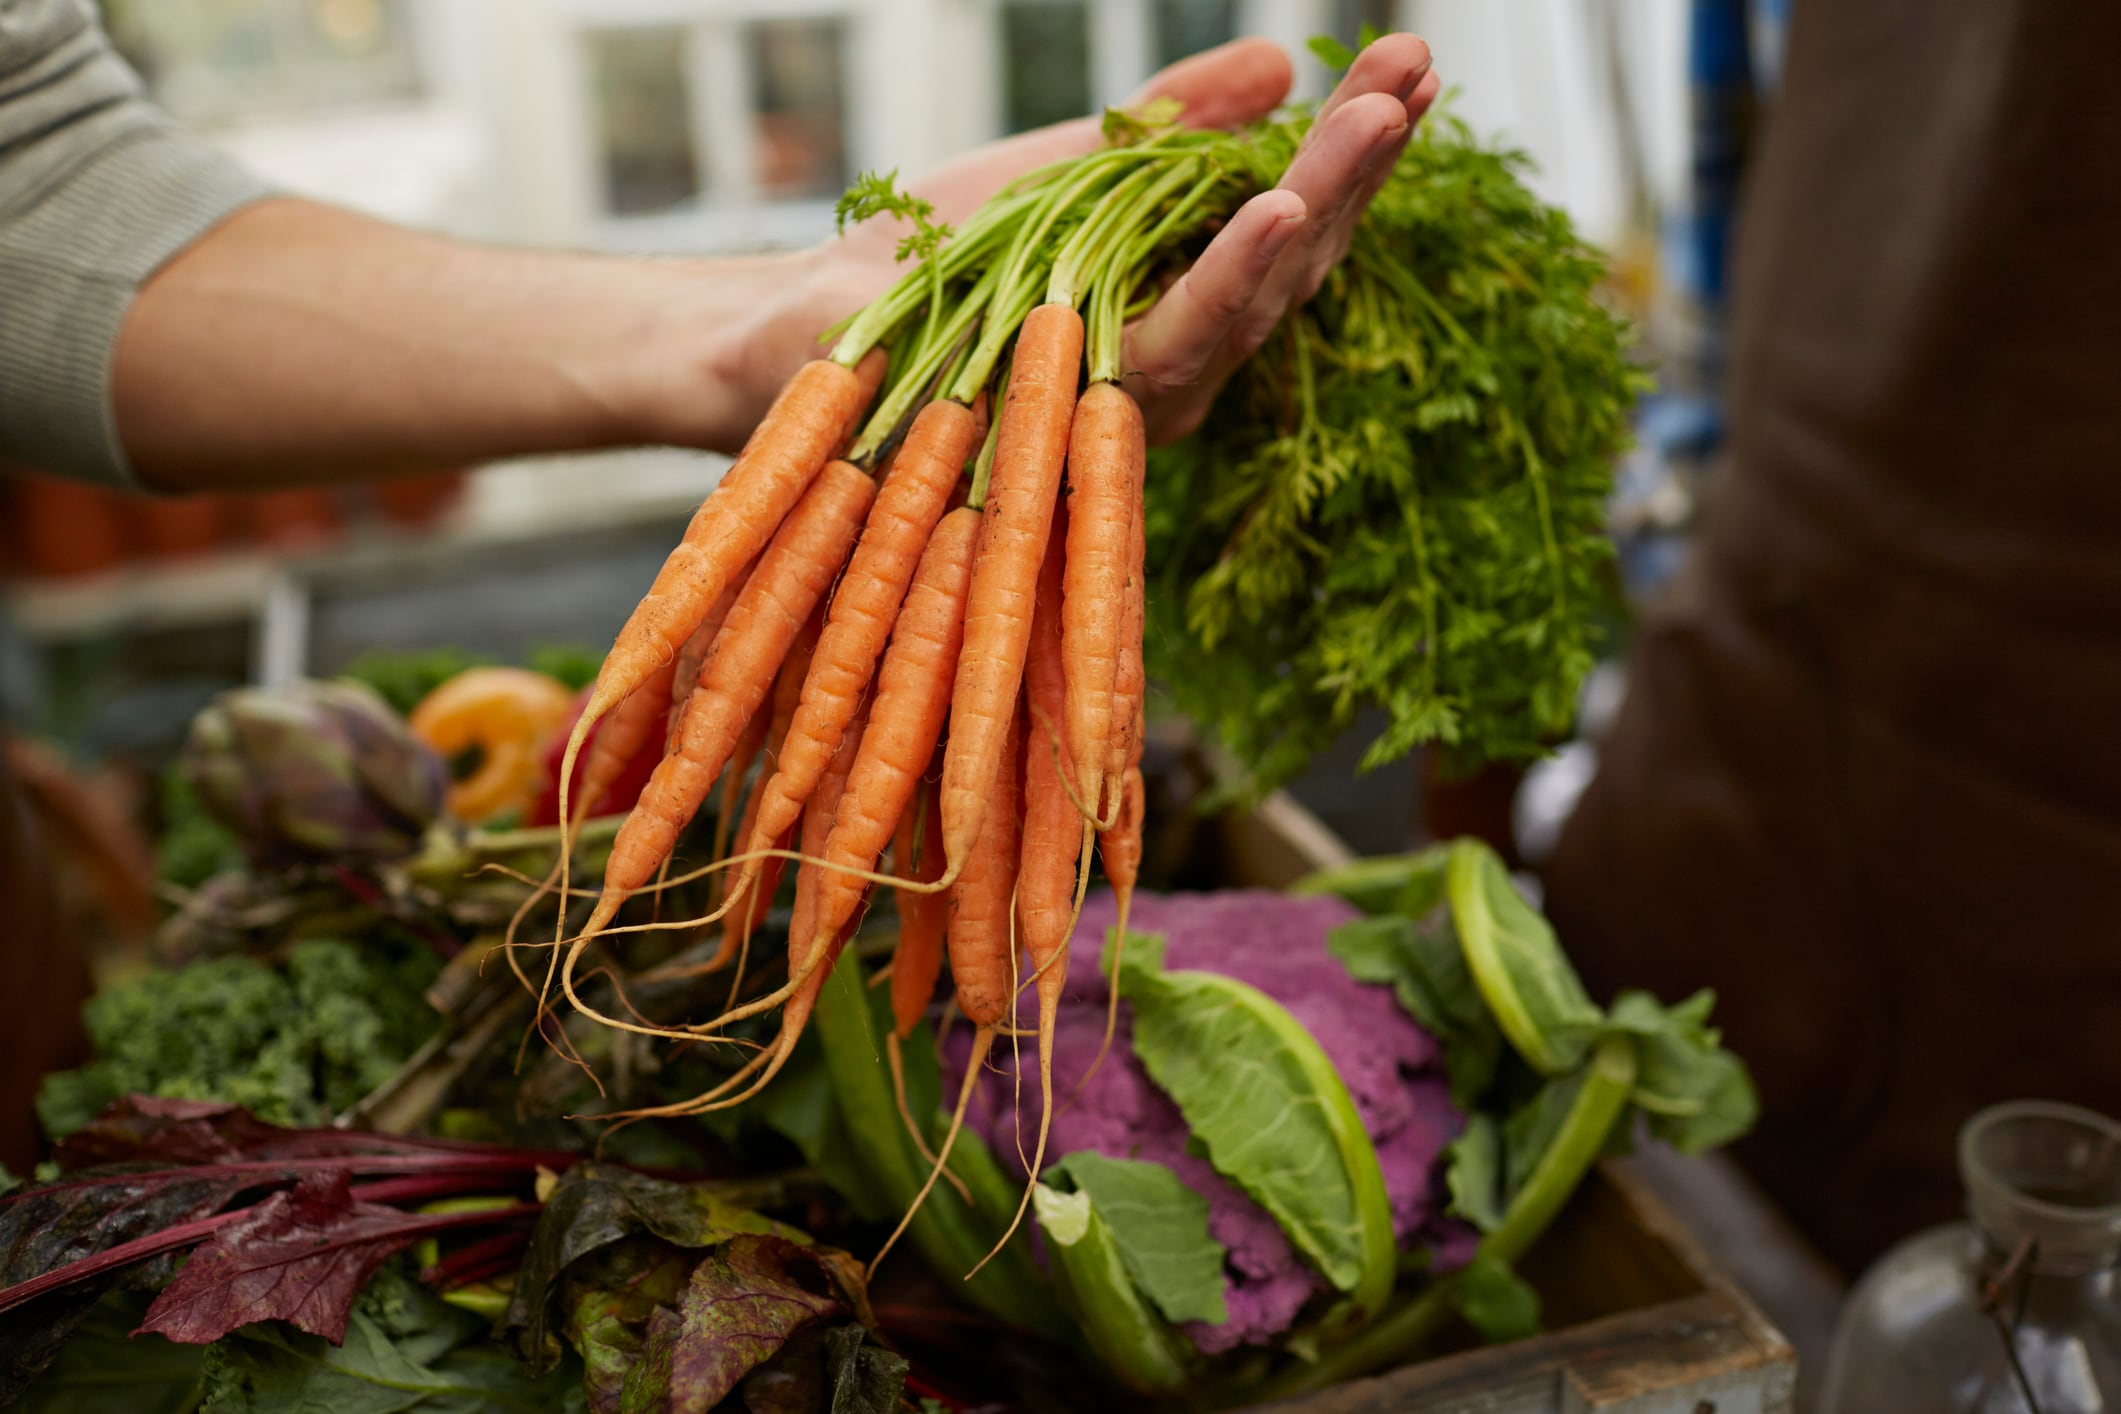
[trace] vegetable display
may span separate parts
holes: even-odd
[[[710,1114],[754,1099],[789,1065],[853,926],[881,883],[902,901],[945,895],[942,948],[957,1009],[990,1049],[1010,1014],[1020,949],[1046,1004],[1035,1019],[1041,1092],[1052,1093],[1055,1013],[1076,911],[1099,860],[1120,899],[1118,971],[1146,801],[1138,776],[1152,622],[1162,678],[1259,785],[1284,779],[1373,704],[1393,717],[1371,760],[1433,741],[1468,759],[1531,756],[1566,725],[1601,606],[1602,500],[1634,387],[1618,326],[1591,298],[1599,263],[1516,181],[1512,158],[1481,152],[1460,127],[1411,143],[1325,290],[1240,377],[1190,448],[1149,461],[1142,413],[1120,383],[1123,327],[1243,200],[1279,179],[1308,129],[1301,112],[1236,133],[1186,129],[1173,110],[1108,115],[1104,147],[1021,177],[951,230],[889,177],[865,177],[840,203],[840,220],[898,220],[909,267],[895,286],[841,323],[832,352],[797,371],[620,631],[566,745],[562,781],[580,755],[596,777],[605,723],[647,718],[667,697],[673,718],[665,753],[616,836],[586,923],[556,922],[537,1009],[556,1000],[621,1033],[697,1045],[778,1008],[773,1039],[711,1088],[641,1115]],[[718,905],[692,924],[724,923],[716,968],[744,960],[768,861],[798,864],[797,912],[782,984],[752,1000],[672,1026],[586,1003],[576,980],[630,898],[653,895],[719,780],[729,818],[756,740],[780,740],[742,810],[749,822],[704,869],[730,871]],[[902,1006],[917,1006],[934,945],[918,917]],[[940,756],[934,809],[916,808],[918,780]],[[818,624],[809,658],[793,653],[806,621]],[[563,849],[556,884],[571,897],[572,861]],[[785,728],[768,704],[794,696]]]
[[[1634,387],[1620,326],[1593,299],[1600,264],[1518,180],[1519,161],[1433,115],[1383,182],[1342,266],[1233,378],[1198,434],[1152,453],[1120,363],[1123,332],[1248,197],[1277,181],[1309,125],[1301,110],[1235,133],[1193,130],[1158,107],[1108,115],[1102,148],[1022,177],[951,230],[889,177],[864,177],[840,204],[841,221],[896,221],[905,272],[789,381],[587,680],[442,654],[363,662],[354,682],[230,696],[200,718],[173,789],[162,969],[90,1004],[98,1057],[45,1087],[58,1164],[0,1202],[0,1400],[85,1409],[101,1363],[121,1367],[124,1407],[869,1411],[973,1409],[1012,1389],[1079,1384],[1084,1408],[1127,1388],[1156,1407],[1212,1409],[1310,1389],[1410,1358],[1453,1319],[1502,1340],[1536,1328],[1539,1300],[1513,1267],[1603,1155],[1644,1134],[1697,1153],[1750,1126],[1752,1087],[1708,1023],[1711,999],[1594,1001],[1499,859],[1472,841],[1331,871],[1289,892],[1170,894],[1150,844],[1152,695],[1198,723],[1232,792],[1272,788],[1374,709],[1389,718],[1371,762],[1427,744],[1467,761],[1532,756],[1566,726],[1603,609],[1602,504]]]

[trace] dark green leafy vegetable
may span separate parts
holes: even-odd
[[[273,1324],[252,1326],[208,1348],[203,1383],[205,1414],[283,1414],[287,1411],[330,1411],[335,1414],[481,1414],[488,1411],[555,1412],[582,1408],[580,1374],[570,1367],[539,1377],[514,1360],[504,1348],[484,1338],[487,1323],[442,1301],[388,1268],[367,1287],[354,1307],[343,1346]]]
[[[1208,1202],[1162,1164],[1081,1151],[1067,1156],[1049,1170],[1049,1180],[1065,1180],[1090,1198],[1108,1229],[1131,1278],[1168,1321],[1226,1321],[1223,1266],[1227,1250],[1208,1233]]]
[[[1151,672],[1179,706],[1229,749],[1254,790],[1286,781],[1373,706],[1391,718],[1365,759],[1372,766],[1430,742],[1462,761],[1533,758],[1567,729],[1610,594],[1604,517],[1613,461],[1628,439],[1630,405],[1645,381],[1626,362],[1626,330],[1594,297],[1605,267],[1561,214],[1522,185],[1523,155],[1484,147],[1448,114],[1430,113],[1356,231],[1349,255],[1310,304],[1239,370],[1198,434],[1152,455],[1147,494]],[[1271,185],[1302,134],[1301,123],[1272,126],[1215,154],[1249,184]]]
[[[378,941],[363,947],[330,939],[295,944],[281,969],[248,957],[217,958],[141,977],[100,992],[85,1005],[83,1016],[98,1058],[82,1069],[48,1075],[38,1098],[39,1117],[50,1134],[60,1138],[82,1127],[121,1095],[138,1094],[239,1103],[271,1124],[321,1124],[381,1083],[435,1030],[438,1021],[423,996],[442,965],[432,950],[416,942]]]
[[[131,1337],[145,1312],[148,1298],[140,1293],[114,1292],[97,1303],[73,1332],[63,1350],[14,1407],[26,1414],[186,1414],[196,1406],[197,1392],[206,1351],[153,1336]]]
[[[825,1366],[829,1389],[826,1407],[830,1414],[898,1414],[909,1365],[903,1358],[874,1344],[860,1328],[841,1326],[825,1334]],[[747,1401],[763,1414],[761,1393],[747,1389]],[[795,1406],[782,1406],[794,1414]]]

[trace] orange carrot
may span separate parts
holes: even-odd
[[[674,662],[657,671],[612,711],[585,752],[575,790],[574,825],[578,827],[597,801],[601,801],[657,728],[665,722]]]
[[[794,913],[789,935],[789,969],[791,978],[801,975],[814,979],[816,985],[799,985],[783,1013],[783,1031],[799,1033],[832,966],[829,961],[808,967],[818,944],[817,912],[820,888],[827,878],[821,866],[806,863],[799,868]],[[814,859],[822,856],[864,732],[864,701],[842,735],[842,740],[821,776],[811,801],[803,810],[799,851]],[[833,930],[835,958],[847,924]]]
[[[674,660],[670,686],[666,730],[666,736],[673,745],[684,706],[697,684],[701,668],[735,601],[757,564],[755,559],[728,583],[707,616],[687,639]]]
[[[898,894],[899,932],[891,981],[895,1036],[902,1040],[912,1034],[933,997],[943,960],[943,941],[949,902],[940,893],[901,889]],[[933,883],[943,872],[939,810],[939,763],[935,763],[916,803],[902,814],[901,836],[907,843],[894,863],[895,871],[919,882]]]
[[[1052,1050],[1058,1008],[1067,980],[1068,954],[1079,884],[1079,867],[1093,826],[1070,798],[1067,780],[1071,772],[1060,725],[1066,699],[1062,624],[1063,540],[1057,533],[1050,541],[1039,583],[1026,674],[1027,715],[1023,769],[1023,829],[1016,885],[1017,914],[1035,982],[1038,1005],[1037,1032],[1042,1110],[1036,1147],[1028,1168],[1034,1186],[1041,1169],[1052,1113]]]
[[[943,945],[948,913],[948,899],[938,892],[898,890],[899,933],[889,973],[894,1024],[885,1041],[895,1100],[903,1124],[924,1160],[938,1169],[970,1201],[964,1182],[940,1167],[941,1162],[911,1110],[906,1093],[901,1045],[917,1028],[934,994],[943,961]],[[938,800],[940,757],[937,753],[917,799],[903,813],[894,850],[893,871],[920,882],[933,882],[943,871]]]
[[[754,713],[721,775],[719,800],[709,858],[718,861],[724,858],[732,830],[736,823],[738,796],[765,747],[771,724],[769,712],[759,711]],[[711,903],[721,896],[720,885],[726,881],[726,875],[713,875],[707,881]]]
[[[1016,341],[1005,403],[1000,415],[997,448],[984,505],[978,554],[966,612],[965,643],[957,668],[942,792],[943,835],[949,879],[966,867],[1007,756],[1002,745],[1017,710],[1038,575],[1051,529],[1080,375],[1084,325],[1072,306],[1040,305],[1025,319]]]
[[[613,843],[600,899],[569,960],[611,919],[628,894],[652,876],[700,805],[765,696],[797,636],[844,561],[874,494],[873,481],[852,463],[834,462],[815,480],[779,531],[739,596],[713,646],[680,722],[678,748],[660,763]]]
[[[973,848],[951,889],[947,947],[958,1005],[976,1027],[972,1049],[949,1128],[931,1166],[928,1179],[870,1265],[871,1274],[910,1224],[945,1168],[961,1130],[968,1104],[997,1032],[1013,1001],[1013,945],[1010,907],[1015,887],[1019,840],[1020,712],[1012,709],[1005,728],[1002,765],[996,774],[995,795]]]
[[[739,1106],[762,1090],[785,1065],[844,944],[855,931],[856,922],[850,919],[827,950],[806,954],[797,950],[793,931],[789,959],[791,982],[776,1044],[758,1054],[725,1081],[704,1094],[676,1104],[626,1112],[630,1118],[704,1113]],[[820,848],[862,737],[866,713],[859,709],[805,812],[801,836],[803,853],[814,854]],[[817,868],[799,870],[795,910],[799,919],[815,913]]]
[[[827,935],[815,925],[820,887],[837,879],[812,862],[799,868],[793,920],[789,936],[789,986],[776,1042],[723,1084],[694,1103],[699,1110],[728,1108],[745,1102],[775,1077],[791,1055],[844,946],[859,924],[852,914]],[[851,770],[860,749],[867,718],[867,703],[862,703],[843,735],[841,744],[822,776],[801,821],[800,852],[814,859],[822,853]],[[744,1088],[729,1096],[740,1083]]]
[[[1017,885],[1017,909],[1026,949],[1039,978],[1042,1003],[1049,990],[1044,980],[1054,978],[1053,999],[1058,1003],[1058,981],[1066,966],[1048,967],[1065,952],[1084,823],[1068,797],[1069,756],[1061,734],[1065,678],[1061,606],[1062,544],[1057,535],[1050,543],[1040,579],[1027,664],[1022,853]]]
[[[987,819],[956,882],[951,886],[947,950],[958,1006],[976,1027],[990,1030],[1008,1017],[1013,997],[1014,954],[1012,945],[1011,904],[1016,884],[1021,832],[1019,732],[1018,713],[1011,712],[1005,734],[1003,768],[998,771]]]
[[[1100,1067],[1114,1040],[1119,998],[1119,973],[1127,932],[1128,917],[1142,859],[1145,800],[1145,783],[1139,764],[1144,726],[1137,706],[1132,732],[1131,758],[1122,771],[1118,806],[1112,826],[1100,834],[1100,855],[1117,904],[1117,916],[1111,943],[1110,994],[1106,1029],[1098,1051],[1076,1086],[1077,1095]]]
[[[570,897],[569,791],[578,755],[594,725],[679,651],[742,568],[762,553],[856,423],[881,382],[885,360],[881,350],[873,350],[855,371],[823,359],[808,363],[786,384],[718,486],[692,517],[681,543],[669,554],[648,591],[621,628],[600,669],[590,700],[569,735],[560,766],[561,897]],[[556,945],[567,926],[563,908],[556,923]],[[570,966],[582,948],[579,940],[569,953]],[[545,994],[540,992],[538,1016],[544,1016]]]
[[[1083,394],[1074,412],[1066,475],[1069,486],[1065,586],[1061,615],[1066,711],[1066,739],[1071,760],[1080,764],[1069,778],[1084,809],[1101,818],[1113,808],[1103,802],[1118,783],[1104,779],[1109,746],[1114,730],[1114,691],[1125,620],[1133,527],[1140,502],[1146,454],[1143,414],[1133,398],[1113,383],[1096,383]]]
[[[1143,650],[1146,604],[1145,530],[1138,493],[1129,546],[1130,563],[1121,623],[1113,696],[1114,710],[1113,731],[1107,748],[1105,774],[1108,792],[1116,797],[1121,775],[1128,765],[1139,760],[1142,703],[1146,692]],[[1099,826],[1109,826],[1120,807],[1116,798],[1108,804]]]
[[[1118,929],[1123,937],[1143,854],[1144,781],[1138,761],[1127,766],[1123,774],[1119,811],[1113,827],[1100,835],[1100,855],[1118,906]]]
[[[761,553],[862,412],[871,375],[880,377],[881,359],[859,373],[823,359],[806,364],[783,389],[713,493],[708,496],[615,639],[599,673],[590,704],[575,729],[563,768],[563,781],[572,774],[573,759],[591,726],[675,655],[707,615],[740,568]]]
[[[916,419],[879,490],[863,532],[837,593],[783,748],[778,757],[752,830],[744,836],[743,853],[761,852],[793,825],[838,745],[858,699],[868,689],[918,563],[976,441],[976,415],[962,404],[938,400],[927,405]],[[758,871],[758,862],[746,863],[731,892],[738,897]]]
[[[904,813],[929,762],[950,707],[952,674],[962,654],[965,612],[981,515],[967,507],[945,515],[930,538],[880,669],[864,749],[856,761],[824,855],[836,869],[862,871],[871,869]],[[830,935],[855,911],[865,885],[851,874],[826,872],[821,880],[818,931]]]
[[[765,745],[765,760],[769,768],[779,757],[822,627],[822,616],[814,613],[789,655],[776,682],[771,718]],[[742,954],[753,932],[762,925],[780,884],[786,861],[775,856],[760,861],[756,876],[756,891],[747,905],[723,915],[723,940],[707,971],[717,970]],[[764,794],[763,785],[749,796],[735,838],[750,840]],[[768,842],[771,848],[786,848],[794,824]]]

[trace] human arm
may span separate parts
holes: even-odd
[[[889,231],[861,229],[807,252],[730,261],[655,261],[487,248],[402,230],[324,205],[284,199],[259,202],[230,215],[146,280],[131,305],[111,361],[110,405],[127,466],[145,483],[169,489],[252,487],[465,465],[502,456],[653,442],[733,450],[823,328],[893,279]],[[1424,45],[1403,35],[1374,46],[1344,84],[1282,190],[1256,199],[1133,333],[1130,369],[1157,431],[1167,435],[1196,421],[1219,379],[1336,257],[1362,201],[1434,90]],[[1230,124],[1266,114],[1287,93],[1289,60],[1271,44],[1235,44],[1164,71],[1141,96],[1174,95],[1195,122]],[[1095,120],[1084,120],[983,147],[919,184],[952,219],[1019,172],[1098,141]]]

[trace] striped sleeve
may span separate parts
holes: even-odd
[[[236,209],[271,193],[267,185],[232,161],[180,133],[145,100],[138,79],[114,51],[83,0],[0,0],[0,459],[112,485],[134,484],[111,407],[111,364],[121,322],[139,286],[172,256]]]

